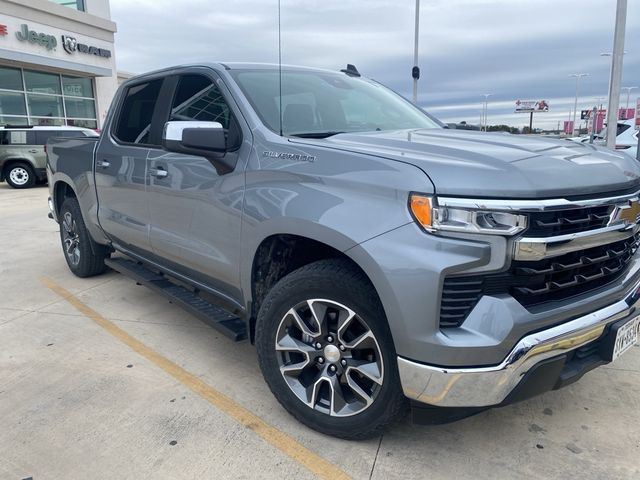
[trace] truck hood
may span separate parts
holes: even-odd
[[[518,135],[486,133],[440,129],[430,129],[342,134],[311,143],[356,152],[374,155],[412,164],[424,171],[432,181],[438,194],[452,196],[531,199],[591,195],[616,192],[640,187],[640,163],[629,156],[606,149],[564,140]]]

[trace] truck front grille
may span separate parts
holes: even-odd
[[[599,205],[591,207],[544,212],[535,212],[529,214],[529,225],[527,232],[527,237],[549,237],[581,232],[604,227],[608,224],[614,205]]]
[[[627,239],[539,261],[513,261],[506,273],[446,278],[444,282],[440,313],[440,328],[459,327],[483,295],[509,294],[527,308],[580,295],[613,282],[625,273],[634,255],[640,246],[640,232]]]

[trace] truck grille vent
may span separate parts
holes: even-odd
[[[440,326],[443,328],[459,327],[464,321],[470,312],[483,295],[484,283],[484,279],[480,278],[462,277],[445,278],[443,289],[440,312]]]
[[[445,279],[440,314],[440,328],[460,327],[471,310],[483,295],[510,294],[525,307],[537,306],[583,294],[612,282],[622,276],[627,270],[630,262],[640,246],[640,232],[628,239],[535,262],[521,261],[513,261],[509,270],[504,273],[481,276],[453,277]]]
[[[526,234],[529,237],[547,237],[575,233],[605,227],[609,221],[614,205],[600,205],[587,208],[554,211],[548,212],[535,212],[529,214],[529,227]]]

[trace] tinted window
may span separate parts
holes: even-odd
[[[19,69],[4,67],[0,67],[0,84],[2,89],[15,90],[23,90],[22,74]]]
[[[36,144],[39,145],[45,145],[50,137],[53,137],[58,136],[58,132],[48,131],[37,131],[35,132],[36,136]]]
[[[180,78],[172,106],[170,121],[210,121],[222,123],[223,128],[228,129],[230,124],[231,114],[230,108],[221,93],[210,78],[200,75],[185,75]]]
[[[136,85],[129,87],[125,94],[125,98],[120,111],[117,127],[115,134],[116,138],[121,141],[126,143],[143,144],[148,144],[151,124],[154,110],[156,105],[163,80],[158,79],[149,82]]]

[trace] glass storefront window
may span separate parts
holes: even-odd
[[[95,97],[95,90],[92,79],[88,77],[79,77],[7,67],[0,67],[0,125],[61,125],[78,126],[95,129],[98,127]]]
[[[30,115],[35,116],[60,117],[64,117],[62,102],[62,97],[50,95],[39,95],[27,94],[27,101]]]
[[[65,96],[73,96],[90,98],[94,97],[92,80],[90,78],[74,77],[62,76],[63,91]]]
[[[23,85],[21,71],[20,69],[4,67],[0,67],[0,89],[16,90],[23,91]]]
[[[30,125],[45,126],[64,126],[64,119],[60,118],[46,117],[42,118],[34,117],[30,117]]]
[[[69,126],[73,126],[93,129],[97,129],[97,121],[93,120],[77,119],[67,119],[67,125]]]
[[[28,119],[25,117],[0,116],[0,125],[29,125]]]
[[[84,0],[50,0],[55,3],[71,8],[81,11],[85,11],[85,9]]]
[[[0,91],[0,115],[25,115],[27,114],[26,110],[24,94],[18,93]]]
[[[96,116],[95,105],[94,100],[73,98],[65,98],[65,102],[66,114],[68,117],[89,118],[95,118]]]
[[[26,89],[29,92],[47,94],[54,94],[61,95],[60,76],[55,74],[30,71],[25,70],[24,73]]]

